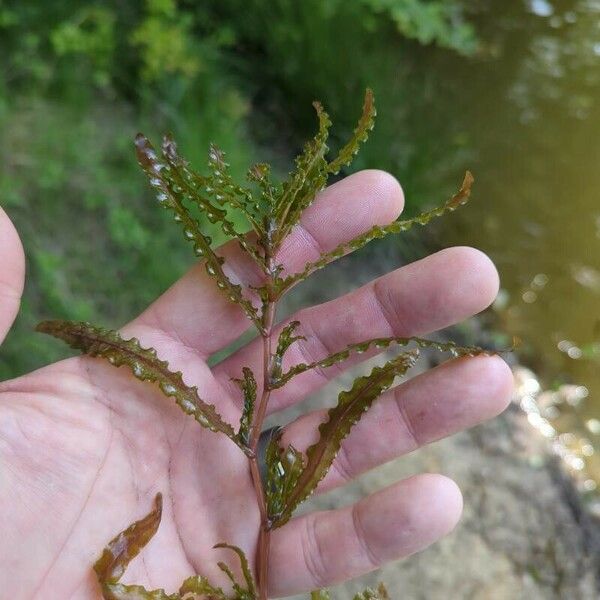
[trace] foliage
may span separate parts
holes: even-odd
[[[8,378],[64,355],[55,344],[29,344],[27,333],[43,314],[86,321],[99,314],[105,322],[113,325],[124,321],[159,295],[190,266],[193,258],[178,243],[181,233],[164,226],[164,216],[153,210],[150,196],[140,191],[140,174],[129,159],[132,130],[127,111],[112,109],[107,105],[95,108],[93,115],[83,118],[85,108],[68,110],[58,105],[37,101],[24,103],[17,109],[0,112],[0,129],[6,133],[0,152],[0,202],[11,214],[27,248],[30,274],[22,311],[14,329],[3,348],[0,376]],[[249,145],[243,143],[238,131],[242,124],[225,107],[215,108],[214,97],[210,91],[206,110],[199,108],[202,118],[195,117],[196,126],[204,131],[194,142],[208,144],[215,127],[220,129],[223,141],[232,147],[229,159],[233,173],[240,177],[244,171],[237,165],[250,156]],[[108,267],[93,275],[88,266],[99,255]],[[226,239],[221,229],[211,228],[210,234],[216,244]],[[58,235],[63,223],[73,230],[71,236]],[[166,120],[176,132],[180,129],[176,123]],[[119,303],[109,302],[119,291]]]
[[[292,453],[294,459],[283,470],[284,476],[268,481],[273,489],[282,488],[283,494],[282,510],[277,514],[269,514],[274,527],[279,527],[287,522],[298,505],[310,496],[327,473],[341,446],[342,441],[349,434],[351,429],[379,396],[391,386],[397,376],[403,375],[415,364],[419,353],[414,351],[401,354],[380,367],[375,367],[371,373],[355,380],[350,390],[339,393],[337,405],[329,410],[327,420],[319,426],[319,441],[306,450],[306,461],[301,460],[294,448],[288,448],[288,453]],[[298,474],[293,476],[293,485],[287,490],[282,486],[288,483],[290,468]],[[301,469],[296,468],[299,463]]]
[[[190,14],[181,14],[178,10],[174,0],[147,0],[147,16],[131,34],[130,39],[132,46],[139,49],[143,65],[141,73],[142,77],[148,80],[156,80],[167,74],[177,73],[187,77],[194,77],[202,66],[197,52],[194,52],[194,40],[190,30],[193,24]]]
[[[125,340],[117,332],[93,326],[87,323],[55,321],[44,321],[37,326],[37,331],[51,335],[64,341],[71,347],[80,350],[90,356],[103,358],[116,367],[127,366],[138,380],[157,383],[165,396],[174,397],[177,403],[185,413],[194,417],[203,427],[223,433],[237,443],[238,439],[230,425],[223,421],[213,405],[209,405],[200,398],[196,387],[190,387],[185,384],[181,373],[171,371],[167,362],[159,359],[156,350],[143,348],[136,338]]]
[[[408,214],[416,214],[429,198],[432,202],[443,185],[450,189],[455,172],[472,159],[467,152],[461,120],[456,116],[461,100],[449,114],[440,109],[454,105],[446,97],[449,80],[462,90],[464,86],[454,72],[456,63],[469,66],[482,50],[470,22],[472,5],[461,1],[427,2],[405,0],[343,2],[339,0],[276,0],[252,0],[250,11],[242,0],[220,0],[212,15],[233,24],[237,44],[225,50],[240,77],[249,82],[260,106],[269,107],[266,116],[259,111],[250,124],[253,137],[268,147],[276,140],[297,150],[297,140],[308,136],[312,128],[311,101],[318,96],[336,116],[336,131],[332,132],[330,146],[335,149],[342,145],[351,132],[355,121],[354,98],[367,87],[377,88],[380,101],[380,125],[368,145],[354,163],[355,168],[381,168],[398,175],[406,193]],[[413,33],[437,29],[430,19],[438,21],[444,32],[425,49]],[[465,46],[448,43],[463,25],[472,32],[465,38]],[[402,13],[410,25],[403,30],[391,16],[392,11],[399,20]],[[442,56],[454,61],[447,71],[437,65]],[[275,153],[271,159],[276,167],[283,166]],[[469,73],[462,75],[468,82]],[[285,111],[291,105],[295,111]]]
[[[123,51],[124,14],[105,6],[97,9],[75,7],[63,13],[57,7],[30,4],[5,10],[0,28],[0,126],[4,141],[0,150],[0,203],[10,212],[28,251],[28,282],[21,314],[3,349],[0,376],[7,379],[65,355],[56,344],[31,344],[26,333],[47,310],[57,316],[85,320],[99,314],[110,324],[119,324],[165,290],[192,262],[186,250],[177,246],[178,233],[164,226],[164,217],[152,210],[148,194],[140,193],[139,172],[128,159],[131,135],[142,122],[151,130],[167,128],[177,134],[187,152],[195,158],[215,136],[231,148],[228,158],[233,176],[242,176],[253,148],[245,133],[246,101],[223,73],[215,53],[204,52],[203,71],[189,82],[189,96],[177,74],[163,72],[160,78],[141,84],[142,77],[133,71],[123,71],[138,51]],[[108,267],[93,276],[87,266],[100,254]],[[75,234],[69,237],[57,235],[57,223],[66,224]],[[222,230],[209,231],[216,244],[226,239]],[[136,88],[135,104],[124,100]],[[120,303],[107,303],[119,290]],[[112,23],[112,34],[100,23]],[[120,90],[124,80],[132,84]],[[169,253],[169,264],[161,258]],[[124,291],[121,281],[129,281]],[[190,133],[188,126],[201,133]]]
[[[105,85],[109,77],[109,71],[115,48],[115,17],[113,13],[105,8],[97,7],[85,7],[76,13],[74,17],[60,23],[50,34],[50,41],[53,49],[57,56],[61,57],[70,54],[84,56],[92,63],[96,84]]]
[[[311,264],[298,273],[285,274],[285,265],[278,263],[279,249],[331,175],[350,162],[373,127],[375,112],[373,93],[367,89],[361,116],[352,136],[333,159],[329,159],[327,143],[331,121],[320,103],[314,103],[319,123],[317,134],[304,147],[286,181],[274,181],[266,164],[251,167],[246,178],[258,185],[258,189],[237,185],[229,175],[223,153],[211,145],[208,175],[197,174],[179,154],[171,136],[164,136],[160,157],[145,135],[136,136],[137,158],[155,192],[159,205],[171,211],[184,233],[226,299],[244,311],[264,341],[263,374],[264,388],[258,400],[256,375],[246,366],[239,381],[243,405],[238,432],[199,396],[196,388],[185,385],[182,374],[171,371],[153,348],[144,349],[136,339],[124,340],[118,332],[79,322],[49,321],[39,324],[38,330],[63,340],[89,356],[103,358],[116,367],[126,366],[138,380],[155,382],[166,397],[174,397],[178,405],[204,427],[227,436],[248,456],[257,500],[262,509],[261,534],[256,557],[257,582],[241,549],[224,543],[217,546],[230,549],[240,558],[243,581],[238,581],[226,563],[217,563],[234,585],[230,596],[199,575],[188,579],[177,594],[168,595],[162,590],[146,591],[142,587],[124,585],[119,582],[129,561],[149,542],[159,526],[162,500],[157,496],[155,510],[112,540],[94,567],[106,599],[150,598],[171,600],[204,596],[242,600],[265,599],[270,532],[288,521],[299,504],[309,497],[329,470],[346,436],[378,397],[416,362],[419,350],[403,352],[369,374],[357,378],[350,389],[340,393],[337,402],[319,428],[319,439],[302,454],[291,446],[281,449],[277,435],[272,437],[266,449],[266,481],[261,480],[258,467],[259,438],[271,392],[283,386],[295,375],[317,367],[326,367],[344,361],[354,352],[412,343],[460,355],[474,355],[485,351],[480,348],[443,344],[419,338],[379,338],[352,345],[314,363],[294,365],[282,373],[283,354],[302,337],[294,334],[299,322],[292,322],[283,328],[272,353],[276,306],[291,285],[308,277],[315,270]],[[190,208],[197,207],[210,223],[218,224],[262,270],[262,284],[249,290],[229,281],[222,268],[225,259],[211,248],[211,240]],[[458,193],[440,207],[403,222],[368,232],[343,246],[339,252],[322,254],[318,267],[376,238],[422,224],[463,204],[468,198],[473,177],[468,172]],[[248,236],[231,222],[225,205],[241,214],[254,235]],[[384,588],[376,592],[369,590],[356,597],[360,600],[387,598]],[[323,599],[328,595],[321,591],[312,595]]]
[[[439,30],[428,42],[464,55],[465,49],[450,40],[469,17],[458,1],[440,13],[423,7],[439,2],[342,3],[338,0],[295,2],[290,0],[241,2],[234,0],[195,3],[160,0],[78,3],[72,1],[16,3],[0,1],[0,126],[4,143],[0,149],[0,204],[9,210],[27,246],[30,275],[19,321],[3,347],[0,376],[9,378],[64,356],[59,346],[50,342],[31,344],[24,333],[49,310],[56,316],[86,320],[97,314],[112,327],[122,322],[169,286],[190,264],[189,255],[175,244],[177,233],[163,226],[165,217],[152,211],[147,195],[139,192],[139,175],[125,158],[132,133],[142,125],[153,136],[159,131],[172,131],[189,160],[200,165],[205,147],[214,139],[227,148],[230,177],[239,181],[258,147],[278,149],[270,154],[276,175],[284,172],[285,161],[309,125],[303,106],[319,95],[338,114],[338,131],[329,142],[333,149],[341,147],[352,130],[355,109],[352,97],[371,84],[400,107],[419,106],[424,100],[417,90],[426,84],[409,87],[405,67],[416,58],[417,42],[403,48],[405,39],[426,39],[415,31]],[[423,168],[407,157],[408,145],[387,138],[386,131],[416,139],[402,111],[389,103],[383,117],[397,116],[382,128],[357,166],[378,165],[402,176],[407,194],[409,212],[417,210],[419,198],[435,197],[440,177],[432,177],[430,164],[445,165],[444,173],[455,172],[456,164],[440,154],[431,156],[425,177],[415,184]],[[453,147],[445,123],[436,123],[435,148]],[[108,266],[102,273],[92,275],[87,265],[100,254]],[[252,170],[253,183],[265,187],[260,164]],[[75,235],[56,236],[55,223],[64,223]],[[224,237],[221,227],[208,232],[217,245]],[[423,148],[430,136],[421,136],[419,156],[430,154]],[[399,26],[400,13],[406,13],[408,26]],[[341,55],[353,69],[340,68]],[[119,292],[119,304],[106,302]],[[169,251],[170,266],[160,259]],[[126,292],[119,283],[128,281]]]
[[[473,27],[465,21],[461,6],[455,2],[442,1],[421,2],[414,0],[362,0],[363,3],[374,11],[387,13],[401,32],[408,37],[416,39],[422,43],[427,44],[435,42],[441,46],[451,48],[461,53],[469,54],[475,51],[477,43]]]

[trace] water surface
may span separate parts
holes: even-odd
[[[497,56],[476,62],[461,84],[463,102],[456,105],[468,143],[473,150],[472,161],[477,180],[472,205],[453,217],[444,234],[446,242],[472,244],[487,252],[497,264],[502,278],[502,291],[495,308],[501,329],[521,339],[520,357],[540,375],[543,387],[557,391],[542,396],[543,412],[563,436],[559,438],[569,447],[577,448],[579,460],[570,459],[574,470],[588,469],[600,483],[600,461],[595,457],[600,447],[600,107],[600,4],[596,2],[569,3],[570,9],[557,10],[558,3],[531,2],[526,19],[512,20],[509,12],[494,23],[485,21],[489,37],[497,39]],[[588,480],[585,487],[591,489],[594,484]]]

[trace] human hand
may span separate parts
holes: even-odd
[[[252,558],[260,522],[246,456],[228,439],[201,428],[155,388],[97,359],[77,356],[0,385],[0,509],[3,537],[0,547],[0,588],[8,599],[93,599],[100,594],[91,566],[113,535],[150,510],[154,494],[164,493],[163,519],[158,533],[129,568],[122,581],[175,590],[184,578],[197,571],[218,582],[217,560],[231,557],[211,547],[222,540],[238,545]],[[397,483],[349,507],[299,516],[272,533],[269,589],[272,596],[287,595],[337,583],[424,548],[455,527],[463,503],[455,483],[440,475],[422,474]],[[339,299],[300,311],[297,317],[307,338],[288,350],[291,362],[310,362],[351,343],[374,337],[422,335],[458,322],[485,308],[497,294],[498,278],[492,263],[477,250],[453,247],[390,273]],[[456,359],[395,387],[381,397],[351,432],[317,493],[341,486],[359,474],[418,447],[499,414],[508,402],[513,379],[507,366],[497,355]],[[254,341],[210,369],[206,359],[237,338],[250,326],[239,307],[227,302],[198,265],[122,331],[126,337],[135,336],[184,374],[185,383],[197,386],[201,397],[214,404],[226,421],[237,423],[240,413],[239,390],[229,379],[240,376],[242,366],[254,366],[261,358]],[[335,184],[321,194],[283,245],[279,259],[291,271],[376,224],[386,224],[397,217],[404,203],[399,185],[391,176],[377,171],[363,171]],[[22,287],[24,264],[20,242],[6,215],[0,211],[0,342],[15,316]],[[306,372],[273,394],[269,409],[273,413],[301,400],[340,373],[336,368]],[[285,428],[284,441],[302,450],[311,444],[323,411],[305,415]],[[253,286],[259,282],[234,242],[222,248],[232,278]]]

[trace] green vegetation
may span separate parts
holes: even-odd
[[[41,343],[28,334],[36,321],[47,314],[84,320],[95,314],[110,324],[121,324],[167,288],[193,261],[176,243],[176,233],[166,226],[164,216],[155,213],[132,159],[132,136],[142,128],[151,135],[172,130],[187,157],[199,165],[210,141],[226,150],[233,177],[240,178],[255,155],[271,161],[279,174],[313,123],[306,108],[318,96],[339,116],[339,138],[333,138],[333,147],[352,130],[356,95],[369,84],[379,91],[386,120],[357,167],[376,166],[400,174],[410,170],[405,187],[440,192],[433,182],[421,187],[411,151],[394,139],[407,123],[414,90],[406,86],[415,48],[428,43],[460,55],[474,52],[477,42],[459,3],[415,0],[364,0],[352,4],[338,0],[212,1],[200,3],[157,0],[81,4],[67,0],[60,2],[0,3],[0,159],[0,205],[9,211],[24,240],[28,256],[28,283],[21,316],[3,348],[0,378],[11,377],[62,356],[60,347]],[[401,56],[405,72],[396,71]],[[222,239],[218,230],[213,232],[215,243]],[[119,289],[119,303],[111,302]]]

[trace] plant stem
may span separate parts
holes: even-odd
[[[271,390],[271,358],[272,330],[275,317],[276,307],[276,301],[267,301],[264,306],[262,319],[263,357],[263,390],[252,426],[250,437],[250,446],[253,455],[250,459],[250,470],[260,512],[261,521],[256,556],[257,581],[259,600],[267,600],[268,570],[271,525],[268,514],[265,493],[258,463],[258,444],[264,421]],[[266,256],[270,273],[274,268],[274,262],[271,256]],[[269,280],[267,284],[271,283],[269,275]]]

